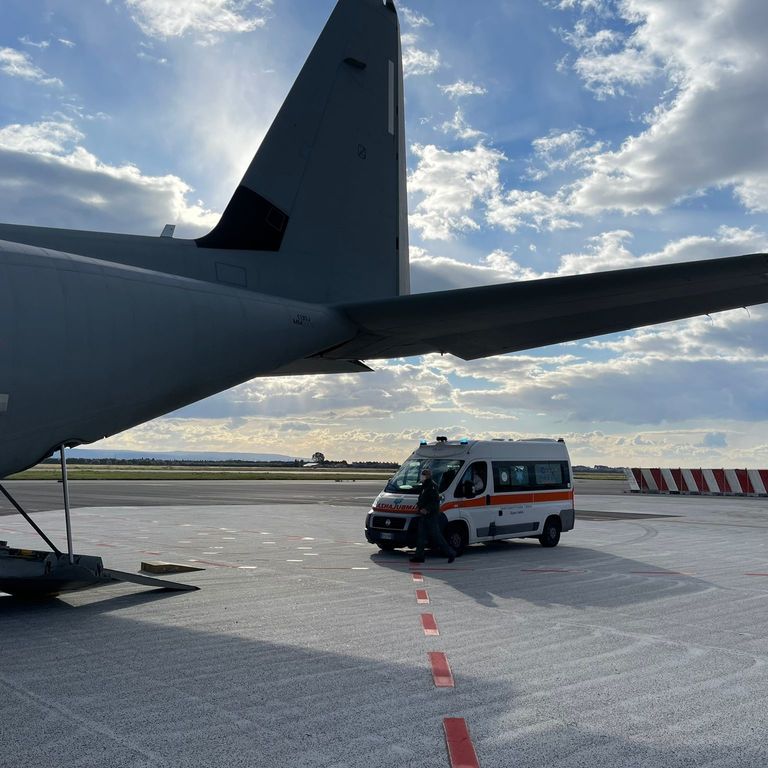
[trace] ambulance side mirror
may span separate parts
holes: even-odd
[[[462,484],[462,495],[466,498],[472,498],[477,494],[475,494],[473,482],[470,480],[465,480]]]

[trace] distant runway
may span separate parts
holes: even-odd
[[[1,765],[64,764],[182,768],[450,768],[443,729],[445,717],[465,721],[482,768],[690,768],[754,768],[768,764],[765,718],[768,684],[768,507],[766,499],[657,497],[579,493],[577,526],[552,550],[530,540],[475,546],[451,565],[433,556],[415,573],[405,552],[382,554],[363,540],[363,519],[379,483],[112,483],[80,482],[73,491],[75,549],[101,555],[112,568],[134,572],[145,559],[195,564],[205,570],[171,578],[200,585],[201,592],[170,594],[119,584],[34,605],[0,596],[3,649],[0,659]],[[22,518],[0,518],[0,537],[18,546],[41,546]],[[35,516],[56,542],[64,542],[63,514],[52,510]],[[14,483],[18,496],[57,506],[38,485]],[[100,494],[111,502],[89,505]]]
[[[369,504],[383,488],[384,481],[299,481],[239,480],[235,481],[209,480],[177,481],[159,480],[84,480],[69,482],[72,506],[143,506],[271,504],[325,504],[358,506]],[[6,486],[27,511],[34,512],[63,508],[61,484],[55,481],[26,480],[6,482]],[[576,480],[576,494],[620,494],[628,487],[624,481]],[[0,515],[15,513],[5,499],[0,496]]]

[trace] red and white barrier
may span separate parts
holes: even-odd
[[[766,496],[768,496],[768,470],[744,469],[625,468],[624,472],[631,491],[637,493]]]

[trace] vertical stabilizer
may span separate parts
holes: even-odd
[[[306,300],[332,302],[389,297],[409,293],[409,277],[402,62],[398,19],[392,0],[340,0],[221,219],[212,232],[197,241],[198,247],[257,252],[263,289],[271,288]]]

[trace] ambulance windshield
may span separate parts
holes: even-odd
[[[464,463],[462,460],[452,459],[411,458],[402,465],[396,474],[387,484],[384,492],[403,494],[418,494],[421,489],[420,475],[423,469],[427,468],[431,470],[433,479],[437,485],[440,492],[445,491],[459,472]]]

